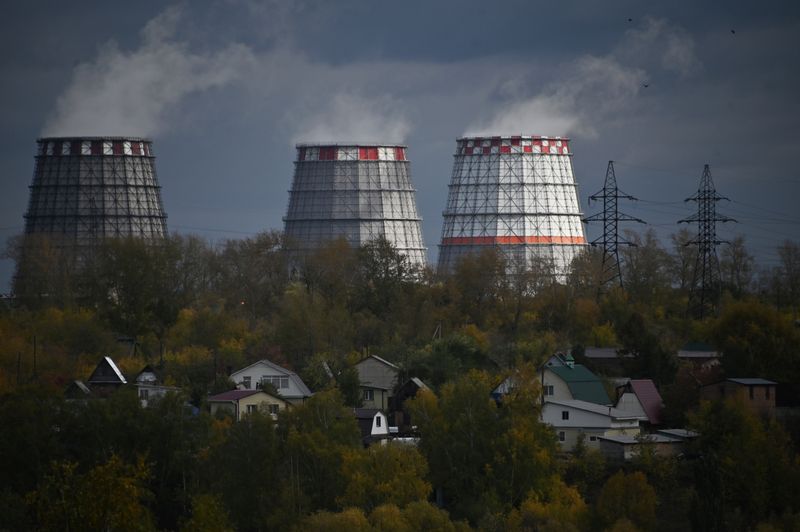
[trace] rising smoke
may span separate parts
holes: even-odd
[[[638,95],[650,86],[649,72],[657,72],[663,76],[671,73],[684,77],[701,67],[694,51],[694,42],[686,32],[679,28],[674,28],[662,19],[646,18],[642,27],[627,31],[622,40],[609,54],[603,56],[585,55],[564,67],[553,79],[534,95],[518,94],[501,104],[502,108],[486,119],[478,121],[468,128],[466,136],[482,136],[516,134],[539,134],[556,136],[579,135],[590,137],[597,137],[597,125],[612,115],[634,105]],[[527,87],[526,83],[511,83],[515,87]]]
[[[191,51],[186,43],[175,40],[174,35],[181,16],[181,9],[172,6],[147,23],[141,32],[141,46],[132,52],[123,51],[113,42],[105,43],[94,61],[81,64],[75,68],[71,83],[58,99],[55,112],[43,127],[43,136],[135,135],[151,136],[165,129],[168,122],[170,112],[187,95],[239,81],[254,61],[251,49],[234,43],[216,52],[204,54]]]

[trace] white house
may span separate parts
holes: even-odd
[[[544,400],[579,400],[602,405],[610,405],[611,401],[600,378],[583,365],[576,363],[570,354],[556,354],[548,359],[539,369],[539,377]],[[493,390],[492,395],[495,399],[499,399],[510,391],[514,385],[512,377],[508,377]]]
[[[364,445],[367,446],[376,441],[385,442],[389,437],[389,433],[388,420],[386,415],[378,409],[370,408],[355,408],[353,411],[358,423]]]
[[[146,407],[155,400],[160,398],[170,392],[180,392],[179,388],[171,386],[166,386],[161,383],[157,373],[152,366],[146,365],[139,373],[136,377],[134,383],[137,389],[137,393],[142,407]]]
[[[267,382],[273,385],[282,398],[293,404],[299,404],[312,395],[311,391],[303,382],[297,374],[265,359],[263,359],[233,373],[229,376],[236,384],[237,388],[241,390],[251,390],[260,389],[263,383]]]
[[[625,412],[610,406],[605,406],[581,400],[546,400],[543,405],[541,417],[543,422],[553,427],[557,435],[562,450],[567,451],[573,450],[581,434],[585,435],[585,443],[592,448],[599,448],[599,437],[623,435],[630,436],[636,436],[640,434],[640,421],[647,417]]]

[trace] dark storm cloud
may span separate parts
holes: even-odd
[[[407,141],[430,258],[435,259],[455,137],[467,131],[515,129],[510,132],[551,135],[567,131],[573,138],[574,160],[582,197],[601,187],[607,159],[617,159],[621,187],[645,200],[626,210],[649,220],[664,238],[677,229],[674,222],[692,212],[681,200],[694,192],[704,163],[711,163],[719,191],[739,202],[719,207],[744,220],[732,232],[744,234],[765,264],[774,259],[774,244],[796,235],[798,112],[798,8],[765,8],[742,2],[711,10],[685,1],[644,10],[640,3],[426,2],[263,2],[230,0],[206,3],[93,5],[75,9],[56,2],[47,7],[12,7],[3,19],[0,41],[9,52],[2,60],[0,151],[3,186],[0,237],[21,231],[32,167],[34,140],[42,131],[67,134],[153,134],[170,229],[224,239],[282,226],[296,140],[347,140]]]

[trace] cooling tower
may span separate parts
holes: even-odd
[[[285,218],[285,235],[290,249],[300,254],[312,251],[328,240],[344,237],[352,246],[359,246],[383,236],[410,260],[411,265],[425,266],[426,260],[420,224],[405,146],[374,144],[345,144],[333,145],[299,144],[297,148],[297,158],[287,214]]]
[[[563,280],[574,257],[586,244],[568,140],[560,137],[506,136],[486,138],[458,138],[444,219],[438,266],[440,274],[451,271],[460,258],[493,246],[501,249],[510,265],[530,262],[534,256],[551,262],[557,277]]]
[[[113,137],[84,137],[80,138],[43,138],[38,140],[38,152],[24,231],[27,235],[42,234],[53,237],[65,245],[81,248],[89,247],[105,237],[120,237],[133,236],[147,239],[162,238],[167,234],[166,217],[163,211],[150,140],[145,139]]]

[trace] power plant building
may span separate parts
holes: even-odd
[[[148,239],[160,239],[167,235],[166,218],[163,209],[150,140],[132,137],[83,137],[79,138],[43,138],[38,140],[38,150],[25,223],[25,235],[43,235],[54,238],[59,244],[78,249],[90,247],[105,238],[133,236]]]
[[[586,246],[586,242],[568,138],[559,137],[522,136],[466,137],[458,138],[444,219],[438,263],[439,273],[449,273],[463,256],[480,252],[488,247],[494,247],[502,251],[510,266],[529,265],[534,258],[543,259],[551,264],[557,278],[563,279],[568,272],[573,258]]]
[[[315,250],[328,241],[342,237],[354,246],[360,246],[381,237],[387,240],[415,266],[424,266],[426,262],[426,249],[423,243],[420,217],[416,208],[415,191],[412,184],[406,146],[389,144],[299,144],[297,148],[297,156],[285,224],[285,235],[289,249],[300,255]]]

